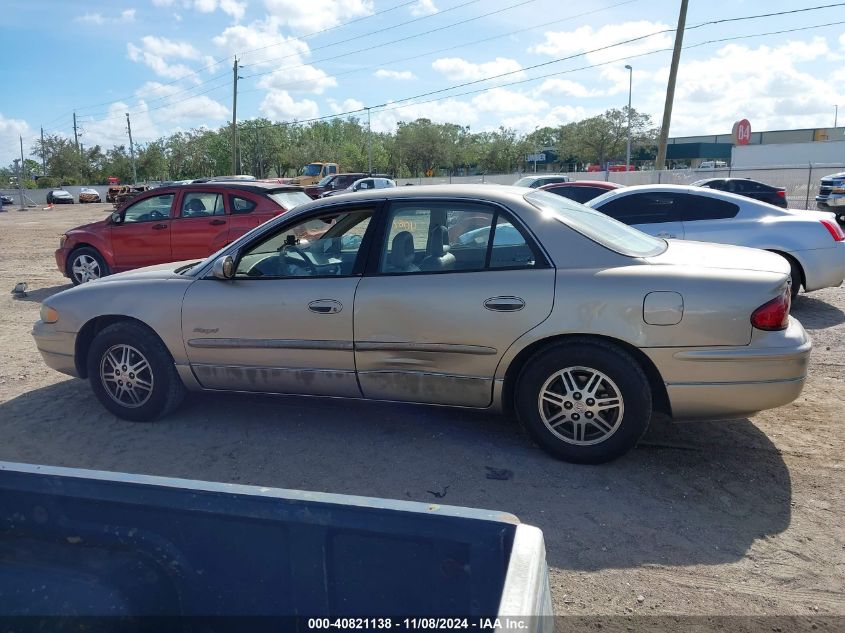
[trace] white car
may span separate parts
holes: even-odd
[[[807,291],[839,286],[845,278],[845,234],[832,213],[785,209],[731,193],[682,185],[640,185],[612,190],[590,201],[586,205],[656,237],[737,245],[762,249],[783,255],[792,267],[793,297],[801,286]]]
[[[397,186],[395,181],[389,178],[377,177],[368,177],[357,180],[345,189],[328,191],[324,193],[321,197],[329,197],[342,194],[375,189],[393,188]]]

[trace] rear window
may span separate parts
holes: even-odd
[[[617,253],[631,257],[648,257],[657,255],[665,251],[667,247],[666,242],[628,226],[604,214],[565,198],[543,191],[535,191],[526,195],[524,199],[544,213],[549,215],[595,242]]]
[[[285,209],[290,210],[297,206],[313,200],[308,195],[301,191],[277,191],[269,194],[269,197]]]

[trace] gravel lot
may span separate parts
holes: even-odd
[[[29,333],[42,299],[70,285],[56,270],[53,255],[60,233],[76,225],[105,217],[110,205],[78,205],[0,213],[0,315],[0,339],[4,360],[0,367],[0,459],[5,460],[415,500],[451,504],[505,510],[544,530],[556,613],[584,616],[594,614],[771,614],[808,616],[845,615],[845,401],[841,395],[845,386],[845,287],[799,296],[792,311],[811,333],[815,343],[808,384],[796,403],[743,420],[672,425],[657,418],[642,445],[621,460],[598,467],[574,466],[547,458],[510,420],[490,414],[424,407],[284,397],[194,395],[170,418],[150,425],[120,421],[105,412],[84,382],[55,373],[43,364]],[[487,467],[510,469],[515,475],[508,481],[486,479]],[[29,296],[18,299],[9,293],[19,280],[29,283]]]

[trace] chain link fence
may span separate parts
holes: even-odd
[[[789,207],[797,209],[816,209],[815,199],[821,178],[840,171],[845,171],[845,162],[826,164],[809,164],[805,166],[793,166],[750,168],[697,169],[623,172],[563,172],[576,180],[604,180],[626,185],[657,184],[673,184],[686,185],[705,178],[749,178],[771,185],[785,188]],[[474,176],[452,176],[425,178],[396,179],[400,187],[407,184],[420,185],[447,184],[514,184],[521,176],[533,176],[535,172],[506,174],[486,174]],[[536,174],[543,175],[544,171]]]

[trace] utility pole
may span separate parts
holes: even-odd
[[[239,151],[238,142],[237,119],[237,102],[238,72],[238,60],[235,55],[233,67],[233,98],[232,131],[232,175],[237,175],[239,171],[238,166],[238,157]]]
[[[44,143],[44,134],[43,127],[42,125],[40,130],[41,134],[41,147],[42,169],[42,176],[47,176],[46,167],[46,153]]]
[[[838,127],[837,126],[838,120],[838,105],[835,105],[835,113],[834,128]]]
[[[631,125],[632,115],[631,111],[632,105],[632,65],[625,65],[625,68],[629,70],[629,93],[627,117],[627,134],[626,157],[626,164],[625,169],[627,172],[630,168],[631,160],[631,132],[632,134]]]
[[[368,172],[371,176],[373,172],[372,161],[372,148],[371,143],[372,137],[371,132],[371,128],[370,107],[366,107],[368,118],[368,133],[367,137],[368,149]]]
[[[132,163],[133,177],[133,184],[137,184],[137,177],[135,155],[134,150],[134,146],[132,138],[130,117],[128,111],[126,114],[127,124],[127,128],[130,144],[130,154]]]
[[[670,125],[676,80],[682,45],[688,4],[688,0],[681,0],[681,6],[678,21],[667,89],[662,124],[659,136],[657,156],[655,163],[655,170],[662,170],[665,164],[669,129]]]
[[[25,165],[24,160],[23,144],[21,135],[19,135],[20,147],[20,168],[18,172],[18,183],[20,198],[20,205],[22,209],[25,208],[24,200],[23,187],[23,181],[22,183],[24,169]]]
[[[79,151],[79,145],[77,127],[76,117],[76,113],[74,111],[73,116],[73,128],[74,132],[75,144],[77,151]]]

